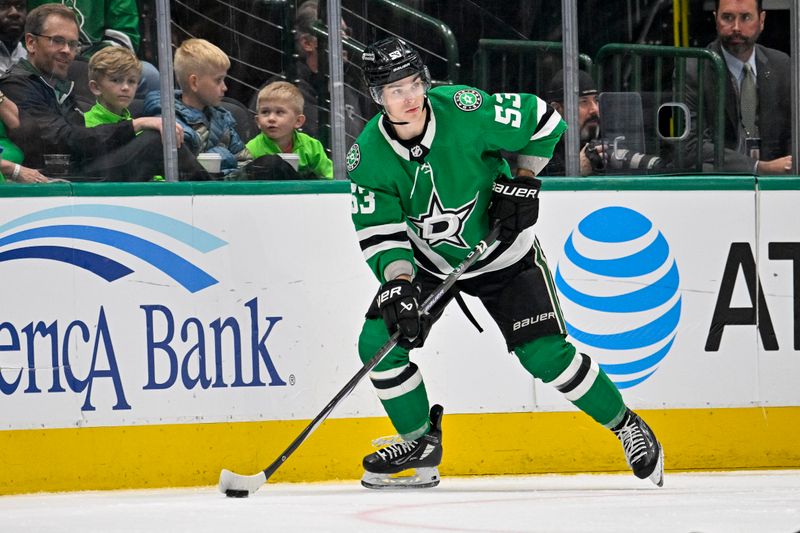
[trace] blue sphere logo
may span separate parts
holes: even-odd
[[[630,388],[650,378],[669,352],[675,339],[681,311],[678,268],[664,235],[643,215],[629,208],[614,206],[600,209],[586,216],[570,234],[564,245],[564,257],[556,269],[555,280],[567,318],[567,329],[579,350],[589,352],[619,388]]]

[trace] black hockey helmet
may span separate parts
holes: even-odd
[[[377,103],[382,104],[382,87],[388,84],[412,75],[419,74],[427,90],[431,84],[431,80],[429,72],[416,49],[397,37],[388,37],[367,46],[362,54],[362,66],[364,78],[373,98]]]

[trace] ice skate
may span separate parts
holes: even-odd
[[[429,488],[437,486],[440,480],[438,468],[442,458],[442,445],[441,420],[444,409],[439,405],[434,405],[430,412],[430,432],[418,439],[392,444],[366,456],[363,461],[365,472],[361,480],[362,486],[373,489]],[[404,475],[412,469],[416,470],[413,475]]]
[[[663,485],[663,449],[649,426],[634,412],[628,409],[625,414],[622,422],[612,430],[617,437],[622,443],[627,462],[637,477],[641,479],[649,478],[655,484],[660,487]]]

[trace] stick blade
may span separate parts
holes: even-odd
[[[263,471],[253,475],[247,476],[237,474],[224,468],[221,472],[218,487],[220,491],[229,497],[246,497],[255,492],[266,482],[266,477]]]

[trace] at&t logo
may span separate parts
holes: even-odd
[[[664,235],[643,215],[629,208],[614,206],[600,209],[586,216],[570,234],[564,245],[563,256],[556,269],[555,280],[567,318],[567,330],[580,351],[585,351],[595,358],[619,388],[631,388],[652,376],[669,352],[675,339],[680,318],[682,297],[679,291],[679,270]]]

